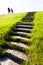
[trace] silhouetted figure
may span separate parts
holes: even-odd
[[[13,13],[13,9],[11,8],[10,12],[11,10],[11,13]]]
[[[10,8],[8,6],[8,13],[10,13]]]

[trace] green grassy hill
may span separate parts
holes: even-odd
[[[29,54],[29,59],[27,60],[25,64],[22,65],[43,65],[43,12],[37,12],[34,16],[34,22],[33,20],[34,26],[34,27],[32,31],[31,38],[32,36],[32,43],[28,49],[29,49],[28,56]]]
[[[7,43],[4,39],[5,37],[11,29],[13,26],[14,25],[16,25],[16,23],[21,21],[22,18],[26,16],[26,13],[21,13],[17,14],[12,14],[4,15],[0,15],[0,56],[2,52],[1,46],[5,45]]]
[[[32,23],[34,26],[33,30],[32,28],[31,38],[31,42],[29,46],[26,50],[27,51],[24,51],[28,53],[28,57],[27,61],[22,64],[23,65],[43,65],[43,12],[36,12],[33,18],[34,18],[33,23]],[[8,33],[11,29],[13,26],[13,25],[17,25],[15,24],[20,21],[22,22],[21,25],[22,23],[25,24],[27,22],[23,22],[21,21],[23,17],[24,18],[25,17],[27,13],[23,13],[21,14],[12,14],[4,15],[0,16],[0,56],[4,56],[3,55],[5,56],[5,52],[2,47],[6,46],[7,44],[8,43],[4,40]],[[30,22],[26,24],[31,24],[31,22]],[[27,20],[26,19],[26,21],[27,21]],[[25,42],[26,42],[26,41],[25,40]],[[13,46],[13,45],[12,44],[12,46]],[[20,48],[20,47],[19,46],[19,48]],[[23,50],[24,50],[24,49],[23,48]],[[3,53],[2,54],[2,52],[3,52]]]
[[[20,14],[14,14],[2,15],[0,17],[0,35],[1,37],[5,35],[9,30],[12,26],[22,19],[26,14],[27,13],[24,13]]]

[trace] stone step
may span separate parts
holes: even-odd
[[[30,33],[22,32],[17,32],[15,33],[23,34],[30,35]]]
[[[32,29],[34,27],[30,25],[17,25],[16,28],[23,28]]]
[[[15,42],[19,42],[23,43],[27,45],[30,45],[31,41],[31,39],[19,36],[10,36],[10,40]]]
[[[31,16],[35,16],[33,15],[37,12],[28,12],[26,17],[29,16],[30,17]]]
[[[33,20],[33,18],[26,17],[22,20]]]
[[[27,54],[28,48],[29,46],[25,44],[18,42],[14,41],[16,42],[12,41],[8,41],[9,46],[4,47],[4,49],[13,49],[14,51],[14,49],[24,53]]]
[[[0,59],[0,64],[3,65],[21,65],[18,63],[13,61],[13,60],[6,57],[7,58],[4,58]]]
[[[17,31],[20,32],[18,31],[24,32],[31,33],[32,30],[31,29],[21,28],[16,28],[15,32],[16,31]]]
[[[29,16],[28,16],[23,19],[32,19],[33,21],[34,17],[34,16],[29,17]]]
[[[28,21],[29,19],[33,20],[34,18],[33,17],[36,12],[28,12],[26,16],[21,20],[24,21],[27,19]]]
[[[13,34],[16,35],[16,32],[20,32],[29,33],[29,34],[33,31],[31,30],[27,30],[23,29],[25,30],[20,29],[22,30],[16,29],[11,30],[13,31],[12,36]]]
[[[21,30],[30,31],[32,29],[22,28],[16,28],[17,30]]]
[[[34,16],[26,16],[26,17],[22,19],[22,21],[25,20],[34,20]]]
[[[10,42],[10,43],[18,46],[24,48],[28,48],[28,45],[18,42]]]
[[[22,21],[28,22],[32,22],[34,20],[25,19]]]
[[[21,39],[25,40],[29,40],[29,38],[27,38],[19,36],[10,36],[13,38]]]
[[[20,32],[12,32],[14,33],[10,35],[13,36],[11,35],[18,36],[29,38],[31,38],[31,37],[30,33]]]
[[[31,34],[29,33],[19,31],[18,33],[18,31],[14,32],[14,29],[13,32],[12,30],[10,34],[9,32],[9,36],[19,36],[29,38],[31,38]]]
[[[10,53],[13,57],[14,55],[14,59],[15,58],[18,59],[17,58],[21,60],[27,60],[28,58],[27,54],[24,53],[16,50],[8,49],[6,51],[9,55],[10,57]],[[17,61],[18,60],[16,60],[16,61]]]
[[[32,18],[36,12],[28,12],[26,16],[22,19],[22,21],[26,18]]]
[[[18,22],[17,25],[29,25],[33,26],[34,25],[33,22],[26,22],[22,21],[24,22]]]
[[[15,28],[18,30],[24,30],[28,31],[29,30],[30,31],[32,29],[22,28]]]

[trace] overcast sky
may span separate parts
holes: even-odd
[[[7,9],[8,7],[13,8],[15,13],[18,12],[23,12],[36,11],[43,11],[43,0],[0,0],[0,14],[6,14],[7,13]]]

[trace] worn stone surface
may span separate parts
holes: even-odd
[[[24,43],[14,42],[10,42],[10,43],[21,47],[28,48],[28,45],[22,44]]]
[[[15,56],[21,59],[26,60],[27,60],[28,56],[24,53],[16,50],[7,49],[6,52],[9,53],[10,53]]]
[[[0,60],[0,64],[3,65],[21,65],[17,63],[8,58],[4,58]]]

